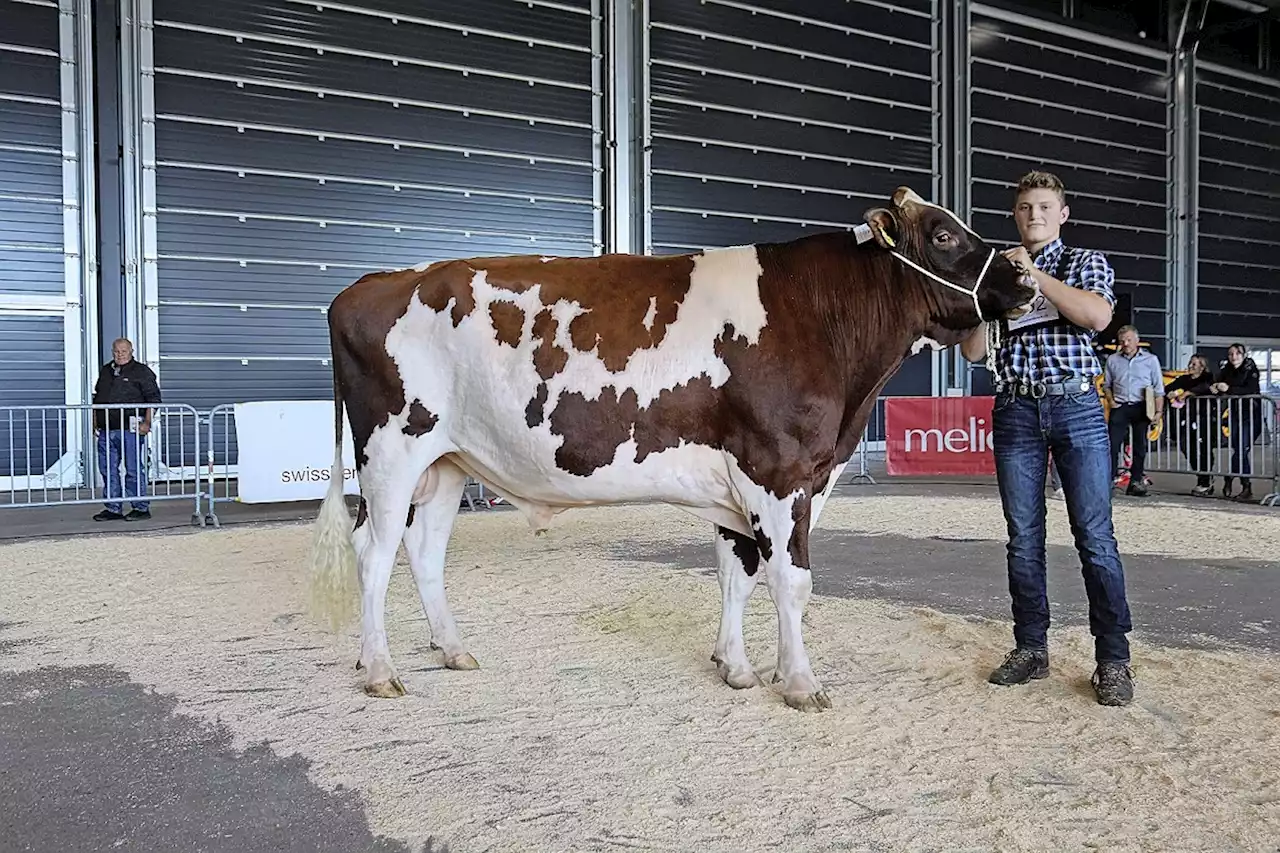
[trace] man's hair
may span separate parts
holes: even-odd
[[[1066,205],[1066,196],[1065,185],[1058,176],[1050,172],[1038,170],[1033,170],[1020,177],[1015,193],[1015,200],[1024,192],[1035,189],[1048,189],[1054,191],[1058,196],[1061,203]]]
[[[1127,332],[1131,332],[1140,339],[1140,335],[1135,325],[1127,324],[1120,327],[1116,332],[1117,339]]]

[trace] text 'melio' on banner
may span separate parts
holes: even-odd
[[[890,397],[885,399],[886,465],[889,476],[987,476],[995,473],[992,445],[991,417],[994,398],[990,396],[972,397]]]

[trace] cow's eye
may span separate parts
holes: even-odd
[[[933,242],[938,246],[947,246],[953,239],[953,235],[948,231],[944,229],[940,229],[933,234]]]

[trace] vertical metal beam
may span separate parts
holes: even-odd
[[[135,341],[137,356],[159,374],[158,293],[156,236],[154,68],[152,46],[153,33],[151,0],[121,0],[122,13],[120,78],[121,84],[122,156],[123,253],[125,272],[125,309],[126,334]]]
[[[633,18],[636,29],[632,43],[634,63],[639,83],[636,95],[635,112],[639,117],[637,136],[639,150],[634,160],[638,192],[634,194],[639,201],[639,214],[636,218],[636,229],[639,236],[639,244],[644,254],[652,254],[652,206],[651,183],[652,126],[650,105],[651,84],[650,5],[649,0],[636,0],[634,6],[637,11]]]
[[[603,3],[605,56],[604,71],[605,139],[605,252],[637,253],[647,251],[648,242],[645,224],[647,207],[647,143],[647,3],[642,0],[595,0]]]
[[[109,359],[111,341],[125,334],[125,302],[122,253],[121,146],[119,39],[120,12],[118,0],[93,0],[94,52],[97,150],[95,163],[98,206],[99,291],[98,296],[97,349],[85,355],[102,363]]]
[[[593,165],[592,191],[593,229],[592,237],[593,253],[598,254],[608,250],[608,229],[606,225],[608,188],[607,147],[606,99],[609,87],[605,83],[605,69],[610,53],[605,46],[606,22],[601,0],[591,0],[590,8],[591,32],[592,151]]]
[[[939,1],[936,5],[939,55],[938,90],[941,105],[938,134],[941,139],[941,201],[966,222],[971,218],[970,107],[970,70],[971,62],[969,32],[972,21],[971,0]],[[971,389],[970,367],[956,348],[945,354],[945,387]]]
[[[97,326],[96,175],[94,156],[93,22],[91,0],[59,0],[59,34],[64,276],[64,401],[72,405],[88,402],[96,374]],[[93,471],[81,450],[92,446],[90,419],[71,413],[66,423],[64,460],[76,460],[74,480],[78,484]],[[60,476],[59,482],[65,485],[68,481]]]
[[[950,56],[945,47],[947,36],[944,30],[947,23],[946,4],[935,0],[932,6],[931,31],[931,151],[932,169],[931,198],[937,203],[948,205],[945,176],[950,170],[945,164],[947,136],[944,126],[945,105],[946,101],[945,82],[949,78],[944,69]],[[931,395],[941,396],[945,388],[952,384],[950,362],[947,351],[931,351]]]

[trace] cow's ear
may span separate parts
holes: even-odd
[[[866,212],[864,219],[871,229],[873,237],[882,248],[895,248],[899,237],[896,220],[891,212],[885,208],[875,208]]]

